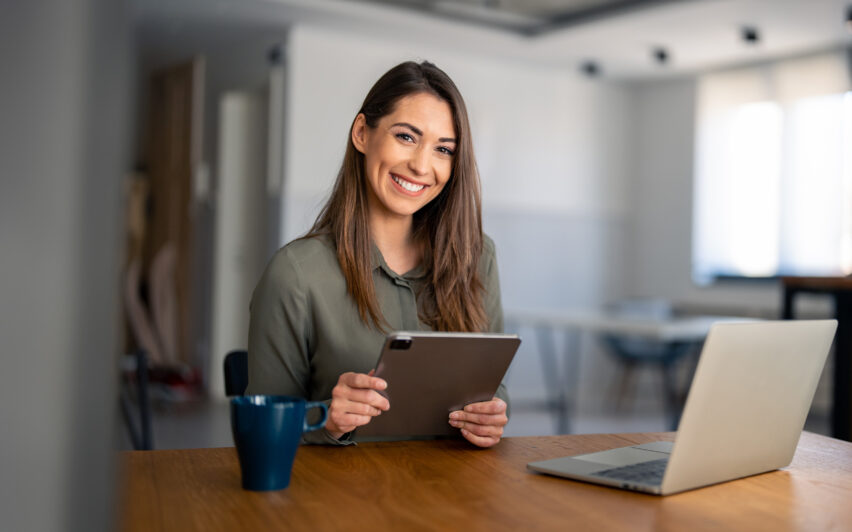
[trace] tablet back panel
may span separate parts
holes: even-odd
[[[495,334],[415,332],[398,332],[387,336],[375,375],[388,381],[388,388],[383,392],[389,400],[391,409],[374,418],[369,424],[356,429],[355,439],[362,439],[366,437],[398,438],[449,436],[458,436],[459,430],[448,425],[449,412],[461,409],[468,403],[491,400],[507,370],[520,343],[520,338],[515,335]]]

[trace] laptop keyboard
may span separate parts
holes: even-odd
[[[661,459],[644,462],[598,471],[592,474],[596,476],[617,480],[621,480],[653,485],[660,485],[668,462],[668,458]]]

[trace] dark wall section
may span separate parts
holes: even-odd
[[[0,273],[0,347],[2,351],[0,385],[0,530],[112,530],[115,504],[113,463],[119,286],[122,182],[127,168],[128,113],[131,43],[125,2],[112,0],[58,0],[35,2],[13,0],[0,7],[0,64],[4,68],[0,88]]]

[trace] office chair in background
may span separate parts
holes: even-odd
[[[604,334],[601,339],[607,350],[622,366],[617,403],[619,407],[623,402],[626,390],[631,382],[636,368],[642,366],[651,367],[659,371],[661,376],[664,405],[671,430],[676,430],[679,420],[682,404],[682,392],[677,383],[677,363],[688,354],[699,348],[702,342],[668,342],[652,340],[636,336]],[[666,320],[674,317],[674,311],[671,304],[667,301],[655,299],[630,299],[615,302],[609,305],[609,311],[618,316],[642,319]]]
[[[240,396],[244,395],[248,382],[248,365],[247,360],[248,354],[246,350],[235,350],[228,353],[225,358],[223,365],[226,396]]]

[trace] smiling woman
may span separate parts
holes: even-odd
[[[371,215],[392,214],[397,216],[408,217],[435,198],[439,194],[450,177],[456,141],[451,108],[446,102],[431,94],[419,93],[401,99],[396,106],[394,112],[382,118],[374,128],[368,127],[364,114],[359,114],[353,126],[352,141],[357,150],[365,156],[365,172],[370,185],[368,197]]]
[[[386,333],[393,330],[424,330],[502,333],[503,321],[494,243],[482,233],[480,187],[465,104],[453,81],[432,63],[405,62],[391,69],[374,84],[353,121],[341,169],[330,197],[308,234],[282,248],[271,260],[252,297],[249,339],[249,393],[294,395],[329,404],[329,418],[325,429],[305,435],[306,442],[341,444],[357,440],[357,429],[392,406],[380,393],[388,384],[372,375]],[[507,420],[508,398],[502,384],[494,399],[449,414],[448,423],[473,444],[486,447],[498,443]]]

